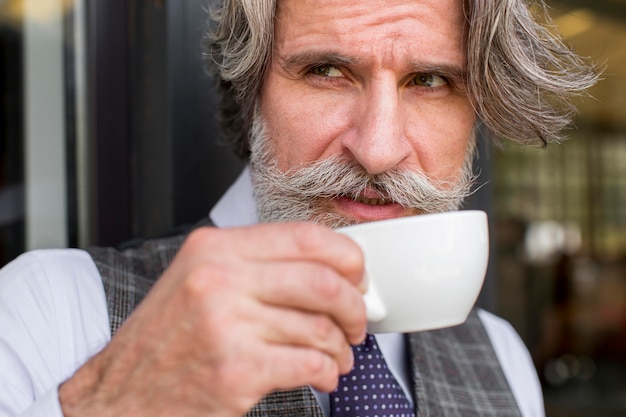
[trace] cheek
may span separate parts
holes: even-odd
[[[460,99],[440,106],[433,106],[429,108],[429,122],[420,122],[419,117],[426,120],[423,112],[420,116],[416,115],[411,127],[412,133],[410,134],[415,147],[415,151],[421,167],[431,178],[441,180],[456,179],[465,160],[475,121],[474,111],[469,103],[465,100]]]
[[[303,95],[279,94],[275,89],[275,92],[264,94],[261,98],[261,113],[264,118],[271,143],[273,147],[279,168],[284,171],[290,168],[295,167],[327,157],[336,152],[337,141],[332,140],[338,136],[346,122],[346,117],[342,116],[340,112],[333,112],[327,111],[330,105],[321,103],[319,98]]]

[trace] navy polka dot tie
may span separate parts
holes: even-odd
[[[404,392],[391,373],[380,351],[373,335],[368,335],[365,341],[360,345],[353,347],[355,360],[355,365],[350,373],[340,377],[338,388],[330,394],[331,416],[336,417],[415,417],[414,411]]]

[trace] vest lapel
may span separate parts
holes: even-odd
[[[270,394],[263,398],[245,417],[324,417],[323,412],[316,399],[312,391],[309,387],[301,387],[293,390],[279,391]]]
[[[86,249],[92,258],[101,275],[105,292],[111,328],[112,337],[143,299],[163,272],[169,265],[178,251],[188,233],[195,228],[213,225],[207,216],[191,227],[183,227],[173,235],[155,239],[139,239],[128,242],[117,248],[105,247],[91,247]]]
[[[98,269],[101,275],[106,296],[112,337],[147,294],[160,275],[168,266],[178,250],[183,240],[183,236],[164,239],[143,241],[140,246],[120,251],[113,248],[102,248],[96,247],[87,249]]]
[[[496,417],[521,417],[521,414],[492,347],[485,329],[476,311],[472,311],[466,323],[462,325],[445,329],[411,334],[407,338],[411,361],[418,417],[460,417],[473,416]]]

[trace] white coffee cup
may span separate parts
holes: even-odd
[[[337,229],[339,233],[347,235],[359,245],[364,253],[368,289],[364,296],[368,319],[368,331],[372,333],[424,331],[463,324],[474,305],[482,287],[488,263],[489,244],[487,216],[483,211],[469,210],[407,217],[361,224]]]

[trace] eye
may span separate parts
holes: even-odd
[[[323,77],[341,77],[344,75],[339,68],[333,65],[329,64],[322,64],[311,69],[310,72],[315,75]]]
[[[411,80],[414,85],[433,88],[447,85],[448,83],[446,79],[440,76],[433,74],[418,74]]]

